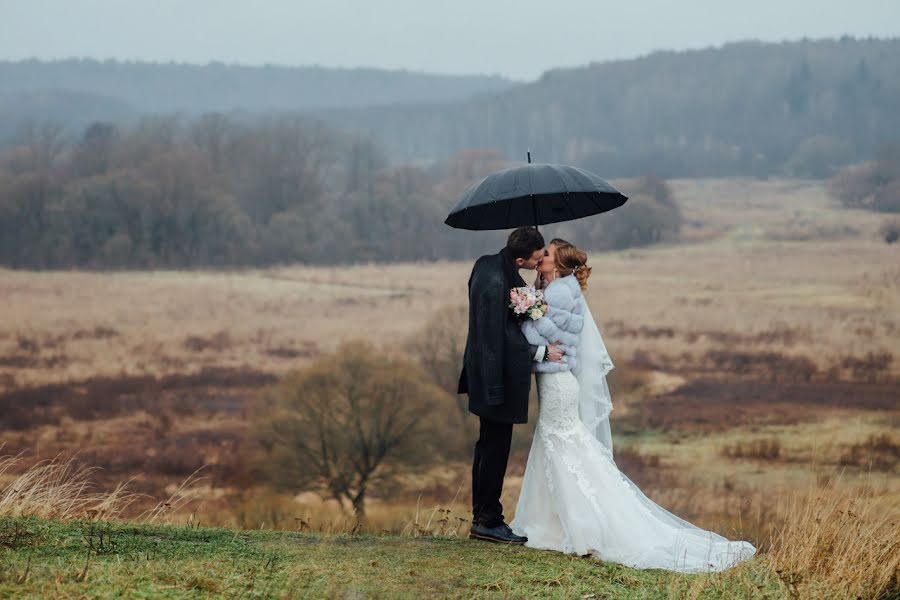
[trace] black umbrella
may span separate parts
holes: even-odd
[[[624,204],[628,198],[597,175],[576,167],[550,164],[531,164],[529,152],[529,164],[496,172],[488,176],[469,190],[445,220],[446,224],[455,228],[473,230],[487,230],[508,229],[530,225],[535,226],[578,219],[612,210]]]

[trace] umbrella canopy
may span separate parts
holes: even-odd
[[[486,230],[507,229],[530,225],[535,226],[573,220],[609,211],[624,204],[628,198],[596,174],[571,166],[548,164],[528,164],[493,173],[471,188],[448,216],[444,223],[454,228],[474,230]]]

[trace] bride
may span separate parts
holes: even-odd
[[[587,255],[566,241],[551,240],[539,269],[549,313],[536,320],[527,319],[521,326],[530,344],[545,345],[559,340],[566,348],[566,363],[535,363],[540,413],[511,530],[527,538],[529,547],[586,555],[638,568],[658,568],[684,572],[720,571],[752,556],[756,550],[749,542],[734,542],[682,520],[651,501],[615,466],[608,418],[612,406],[605,375],[614,367],[582,293],[592,269],[586,265]]]

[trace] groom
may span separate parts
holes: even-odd
[[[505,248],[495,255],[483,256],[476,261],[469,280],[469,314],[468,335],[458,392],[469,395],[469,411],[480,417],[480,435],[475,447],[472,475],[473,501],[473,517],[470,538],[513,544],[524,544],[528,538],[515,535],[505,522],[500,498],[511,444],[513,424],[527,423],[532,361],[562,360],[562,352],[555,344],[548,347],[529,346],[509,306],[511,288],[526,285],[518,269],[534,270],[544,258],[544,239],[536,228],[523,227],[511,232]]]

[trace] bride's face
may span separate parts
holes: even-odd
[[[543,275],[545,280],[552,278],[555,270],[557,269],[555,256],[556,252],[556,247],[552,244],[546,247],[544,256],[542,261],[537,268],[539,272]]]

